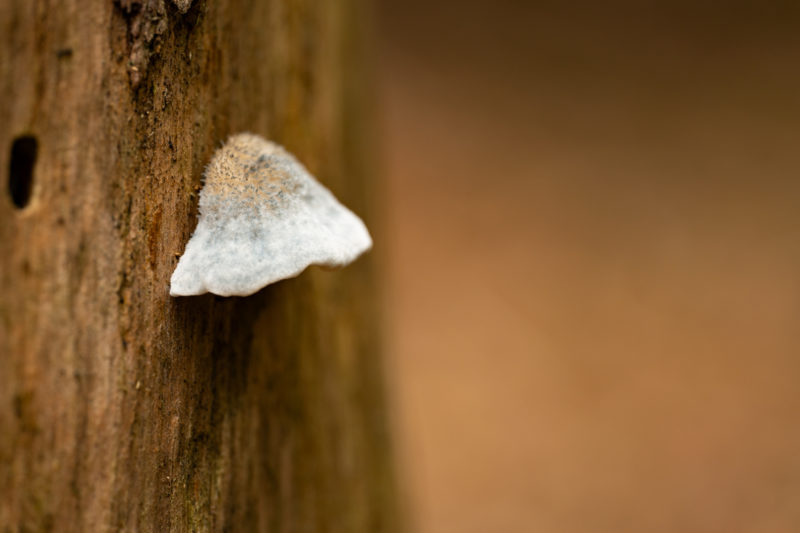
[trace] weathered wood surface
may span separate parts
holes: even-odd
[[[196,223],[196,188],[212,151],[231,133],[252,130],[287,146],[346,204],[371,224],[370,181],[364,172],[358,74],[357,6],[350,3],[291,0],[60,0],[6,0],[0,3],[0,163],[6,181],[13,139],[28,133],[39,141],[30,204],[16,208],[5,185],[0,196],[0,531],[384,531],[396,529],[393,482],[384,406],[372,259],[368,256],[340,272],[311,271],[246,298],[197,297],[178,299],[168,297],[168,279]]]

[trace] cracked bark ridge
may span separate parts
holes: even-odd
[[[172,2],[178,9],[183,15],[188,11],[192,4],[194,0],[172,0]]]
[[[160,37],[166,30],[168,26],[168,17],[165,0],[116,0],[117,5],[122,9],[128,25],[128,36],[129,52],[127,69],[130,83],[133,88],[138,87],[145,78],[152,56],[158,53],[160,48]],[[185,14],[192,5],[193,0],[171,0],[181,14]]]

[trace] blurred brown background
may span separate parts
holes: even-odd
[[[375,251],[387,261],[390,369],[401,469],[414,530],[422,532],[800,532],[800,282],[800,18],[792,3],[455,1],[385,0],[375,5],[384,171],[386,176],[384,238]]]

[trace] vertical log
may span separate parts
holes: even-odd
[[[0,164],[8,184],[0,194],[0,531],[391,531],[396,525],[389,443],[385,422],[372,260],[368,257],[337,273],[312,270],[246,298],[195,297],[174,299],[168,296],[169,277],[196,223],[196,188],[212,151],[231,133],[250,130],[287,146],[346,204],[370,223],[369,182],[362,164],[359,101],[352,78],[359,60],[352,36],[357,33],[357,6],[350,1],[260,0],[6,0],[0,4]]]

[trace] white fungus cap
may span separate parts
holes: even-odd
[[[252,294],[271,283],[296,276],[310,265],[342,266],[350,263],[373,245],[363,221],[338,202],[331,192],[319,183],[293,156],[280,146],[253,134],[243,133],[232,136],[213,156],[205,172],[205,182],[199,198],[199,222],[171,278],[170,295],[175,296],[199,295],[208,292],[223,296],[244,296]]]

